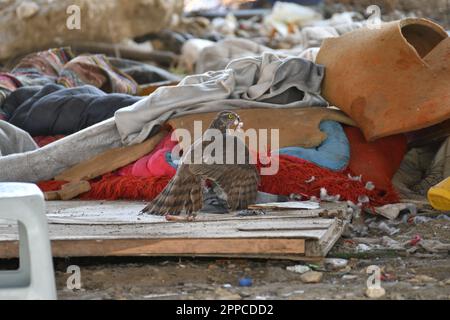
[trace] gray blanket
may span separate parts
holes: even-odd
[[[37,150],[0,158],[0,181],[25,181],[32,182],[51,179],[65,169],[90,158],[110,148],[139,143],[158,130],[158,126],[170,118],[195,113],[211,112],[220,110],[257,107],[280,108],[318,106],[327,106],[326,101],[320,97],[320,88],[324,73],[324,68],[309,61],[298,58],[281,58],[272,53],[266,53],[261,56],[244,58],[232,61],[225,70],[186,77],[178,86],[160,88],[146,98],[116,112],[115,117],[95,125]]]
[[[324,67],[300,58],[290,57],[280,57],[273,53],[265,53],[261,56],[241,58],[231,62],[225,70],[208,72],[200,75],[187,76],[177,87],[163,87],[158,89],[146,99],[140,101],[129,107],[118,110],[115,114],[116,124],[124,144],[131,144],[140,143],[146,139],[154,128],[171,118],[193,113],[213,112],[228,109],[251,108],[257,107],[280,108],[316,106],[327,106],[326,102],[320,95],[320,88],[324,73]]]

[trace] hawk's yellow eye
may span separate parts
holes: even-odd
[[[229,114],[228,118],[229,116],[229,119],[233,119],[234,117],[234,115],[233,114]]]

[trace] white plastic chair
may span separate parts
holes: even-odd
[[[47,221],[45,213],[45,204],[43,194],[36,185],[23,183],[0,183],[0,219],[13,220],[18,221],[19,233],[19,269],[11,271],[0,271],[0,299],[36,299],[51,300],[56,299],[56,290],[54,270],[49,237]]]

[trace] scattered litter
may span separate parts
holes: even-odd
[[[437,217],[435,218],[438,220],[446,220],[450,221],[450,217],[448,215],[442,214]]]
[[[328,195],[327,190],[325,188],[321,188],[320,191],[320,200],[324,201],[333,202],[337,202],[339,201],[341,196],[340,195],[336,195],[334,196]]]
[[[294,3],[282,2],[276,2],[272,9],[271,15],[266,16],[264,21],[265,25],[275,30],[284,37],[288,36],[291,30],[292,26],[303,26],[312,21],[321,19],[321,16],[314,10],[308,7],[299,5]]]
[[[374,190],[375,188],[375,186],[373,182],[370,181],[366,183],[365,188],[366,189],[370,191]]]
[[[316,180],[315,176],[312,176],[311,178],[305,181],[305,183],[311,183],[315,181]]]
[[[399,203],[397,204],[390,204],[380,207],[375,208],[375,212],[378,214],[383,216],[391,220],[395,220],[403,210],[408,210],[410,215],[417,215],[417,206],[411,203]]]
[[[355,275],[349,275],[347,274],[342,276],[342,280],[349,280],[347,281],[355,280],[359,277]]]
[[[427,223],[433,219],[428,217],[422,216],[414,216],[407,220],[409,221],[407,222],[418,225],[419,224]]]
[[[240,300],[241,298],[242,297],[238,294],[233,293],[221,287],[220,287],[215,290],[215,294],[221,299],[230,300]]]
[[[442,211],[450,211],[450,177],[448,177],[436,185],[430,188],[427,194],[429,202],[435,209]]]
[[[370,201],[369,197],[366,195],[362,195],[358,197],[358,204],[362,204],[369,203]]]
[[[253,284],[253,280],[250,278],[243,278],[239,279],[239,286],[242,287],[251,287]]]
[[[305,283],[320,283],[323,277],[323,273],[321,272],[314,271],[310,271],[305,273],[300,276],[300,280]]]
[[[325,271],[320,265],[314,264],[307,264],[307,266],[311,269],[315,271]]]
[[[340,270],[348,266],[348,260],[344,259],[334,258],[328,258],[324,260],[324,263],[327,268],[327,269],[336,270]]]
[[[347,201],[347,205],[348,205],[347,211],[352,214],[354,219],[359,219],[361,216],[362,208],[361,204],[356,205],[356,204],[351,201]]]
[[[427,275],[416,275],[415,277],[409,280],[412,283],[422,284],[429,283],[433,283],[438,281],[434,278]]]
[[[423,240],[423,239],[418,242],[418,246],[430,253],[448,253],[450,250],[450,244],[445,244],[438,240]]]
[[[384,222],[380,222],[377,227],[377,229],[386,233],[392,236],[400,232],[400,229],[388,226],[388,224]],[[375,225],[377,224],[375,223],[374,223]]]
[[[356,176],[354,177],[349,174],[348,173],[348,178],[352,181],[357,181],[362,182],[362,175]]]
[[[240,211],[235,215],[238,216],[245,217],[250,216],[254,216],[265,215],[266,213],[264,210],[260,209],[245,209]]]
[[[394,250],[403,250],[405,249],[403,245],[399,242],[387,236],[383,236],[381,240],[381,244],[389,249]]]
[[[415,235],[409,242],[410,245],[412,246],[416,246],[422,239],[420,235]]]
[[[367,252],[371,250],[372,248],[369,246],[365,244],[358,244],[356,248],[356,252],[361,252],[359,253],[366,252]]]
[[[297,265],[293,266],[289,266],[285,269],[288,271],[297,273],[302,274],[307,273],[305,272],[311,271],[311,268],[307,266],[303,265]]]
[[[164,297],[172,297],[187,294],[183,292],[181,293],[167,293],[155,294],[151,294],[143,296],[144,299],[163,298]]]
[[[294,295],[304,294],[306,292],[303,290],[298,290],[291,292],[282,294],[282,296],[286,298],[291,296]]]
[[[221,287],[226,288],[231,288],[232,286],[233,285],[226,283],[228,284],[225,284]]]

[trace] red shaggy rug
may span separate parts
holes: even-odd
[[[349,200],[357,203],[360,196],[367,196],[370,200],[369,206],[379,206],[400,201],[399,197],[392,186],[384,190],[377,189],[369,190],[365,189],[365,182],[351,180],[348,176],[349,171],[337,172],[322,168],[314,164],[301,159],[285,155],[281,155],[279,159],[279,170],[277,174],[270,176],[262,176],[259,190],[269,193],[283,195],[298,194],[319,197],[321,188],[326,188],[328,195],[340,195],[342,200]],[[79,199],[88,200],[152,200],[162,191],[171,178],[170,176],[145,178],[130,176],[120,176],[114,172],[90,181],[91,187],[90,191],[80,196]],[[64,181],[45,181],[37,184],[43,192],[59,190]]]

